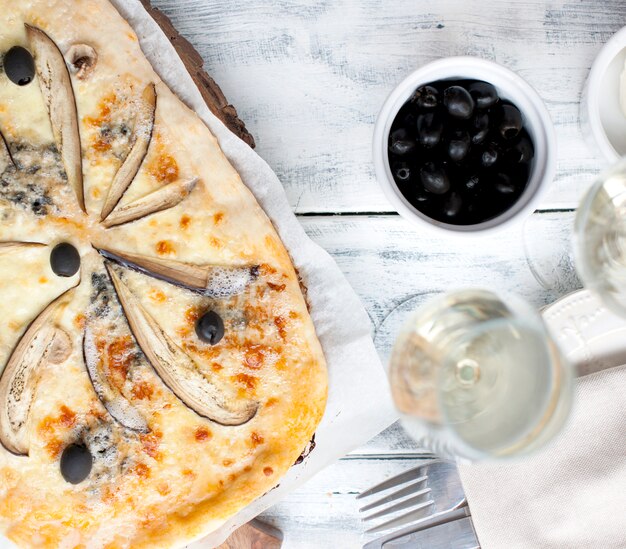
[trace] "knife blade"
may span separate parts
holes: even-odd
[[[381,546],[385,549],[481,549],[470,517],[464,518],[438,525],[427,529],[412,533],[406,536],[388,541]]]
[[[403,539],[412,534],[449,522],[465,518],[470,516],[469,507],[465,506],[464,507],[448,512],[433,516],[425,520],[420,521],[416,524],[409,525],[402,529],[378,538],[365,544],[362,549],[381,549],[384,547],[394,547],[386,545],[391,541]]]

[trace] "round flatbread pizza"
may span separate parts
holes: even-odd
[[[0,2],[0,412],[0,529],[20,547],[176,547],[213,530],[278,483],[308,444],[323,414],[328,393],[325,360],[292,262],[273,226],[201,120],[168,89],[145,58],[134,31],[107,0]]]

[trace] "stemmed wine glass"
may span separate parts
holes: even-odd
[[[572,399],[572,369],[556,347],[539,313],[531,306],[516,296],[485,290],[461,290],[437,297],[418,309],[404,326],[392,350],[389,375],[394,402],[401,413],[404,427],[417,441],[441,455],[478,460],[489,458],[500,458],[529,453],[540,447],[560,431],[569,413]]]
[[[574,234],[574,247],[576,268],[585,286],[599,295],[605,305],[614,313],[626,318],[626,157],[599,177],[589,190],[583,199],[576,215]]]

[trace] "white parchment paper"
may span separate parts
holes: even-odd
[[[308,237],[292,212],[282,185],[270,167],[246,144],[233,134],[210,112],[191,77],[168,39],[138,0],[112,0],[114,4],[136,31],[144,52],[160,76],[179,97],[199,115],[219,140],[222,149],[273,222],[307,287],[312,317],[327,360],[329,375],[329,399],[324,417],[316,433],[317,447],[302,464],[295,466],[280,481],[279,487],[266,494],[240,512],[217,531],[192,545],[193,549],[208,548],[222,543],[231,532],[277,502],[330,463],[364,443],[395,421],[396,417],[387,388],[387,381],[372,341],[370,320],[358,298],[331,257]],[[229,97],[232,102],[236,105],[236,97]]]

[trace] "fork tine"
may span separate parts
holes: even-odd
[[[361,521],[367,521],[387,515],[403,509],[411,508],[417,504],[420,504],[414,510],[420,509],[433,503],[432,499],[423,497],[425,494],[430,493],[430,489],[426,489],[417,494],[417,495],[406,500],[383,509],[371,515],[362,518]]]
[[[417,467],[413,468],[398,475],[388,479],[368,489],[356,496],[356,499],[360,499],[368,496],[402,484],[415,478],[417,472],[430,464],[430,461]]]
[[[431,491],[430,488],[422,489],[418,489],[427,478],[426,475],[415,480],[417,481],[401,489],[382,498],[372,502],[365,506],[359,509],[359,512],[364,512],[384,504],[392,502],[405,496],[414,494],[416,495],[421,494],[425,494]]]
[[[460,504],[455,506],[451,509],[434,513],[426,512],[428,507],[429,506],[422,506],[398,517],[394,518],[371,529],[366,531],[366,533],[374,533],[389,529],[389,528],[403,526],[409,524],[413,526],[417,526],[422,522],[438,516],[443,516],[454,510],[467,506],[467,500],[465,497]],[[429,503],[434,504],[434,500]]]
[[[435,502],[430,500],[427,505],[423,505],[400,516],[380,524],[366,531],[366,533],[374,533],[383,531],[393,527],[400,526],[410,523],[417,524],[422,520],[430,516],[431,514],[428,508]]]

